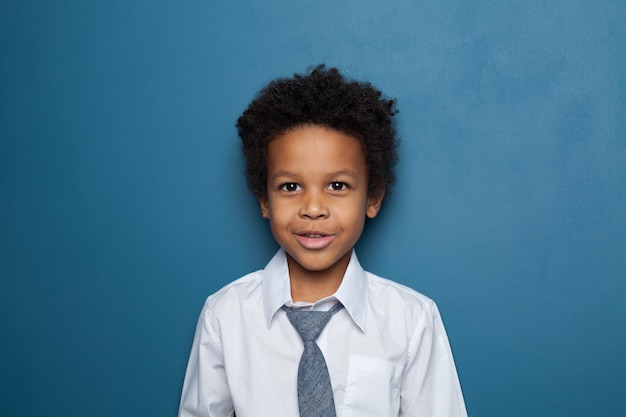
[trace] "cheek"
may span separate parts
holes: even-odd
[[[285,228],[282,223],[278,222],[274,217],[270,217],[269,222],[270,230],[275,239],[280,242],[280,237],[282,233],[284,233]]]
[[[272,206],[271,210],[269,210],[269,214],[268,218],[272,229],[273,230],[279,227],[287,225],[289,223],[292,216],[288,213],[291,213],[283,207]]]
[[[342,224],[346,227],[355,228],[362,228],[364,224],[366,216],[366,206],[354,206],[350,209],[336,213],[336,218],[338,222]]]

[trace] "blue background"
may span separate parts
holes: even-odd
[[[626,3],[622,1],[346,1],[139,1],[13,1],[0,5],[0,414],[8,416],[174,416],[196,320],[205,297],[236,277],[264,266],[276,247],[252,197],[246,191],[234,122],[257,90],[273,77],[289,75],[321,62],[337,66],[352,78],[369,80],[399,101],[399,130],[402,140],[397,189],[359,242],[359,257],[367,269],[418,289],[438,301],[451,340],[469,412],[474,416],[623,416],[626,373]]]

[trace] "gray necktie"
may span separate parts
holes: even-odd
[[[300,360],[298,371],[298,398],[300,417],[336,417],[332,388],[326,362],[322,353],[315,341],[334,313],[335,313],[344,307],[340,302],[327,311],[307,311],[291,309],[283,306],[291,323],[300,335],[304,343],[304,350]]]

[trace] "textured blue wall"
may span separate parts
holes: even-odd
[[[263,266],[276,248],[252,198],[246,193],[234,122],[253,95],[267,80],[323,62],[339,67],[350,76],[371,81],[399,100],[402,144],[398,188],[358,245],[361,260],[368,269],[416,288],[438,301],[448,328],[470,414],[485,417],[615,416],[622,413],[626,379],[626,3],[622,1],[347,1],[12,1],[0,4],[0,414],[8,416],[163,416],[175,414],[196,318],[205,297],[238,276]]]

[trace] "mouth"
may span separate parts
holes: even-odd
[[[303,232],[299,233],[295,233],[295,237],[302,247],[313,250],[317,250],[326,248],[331,243],[334,238],[333,235],[326,234],[318,232]]]
[[[299,233],[298,235],[303,237],[310,238],[320,238],[328,236],[328,235],[317,233]]]

